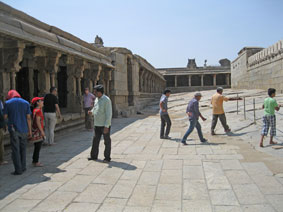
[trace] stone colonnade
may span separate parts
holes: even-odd
[[[143,93],[161,93],[163,90],[165,86],[165,81],[163,80],[154,73],[148,70],[141,67],[139,71],[139,91]]]
[[[48,93],[51,86],[56,86],[58,89],[59,103],[61,108],[66,108],[66,112],[82,112],[82,94],[85,87],[93,88],[93,86],[99,83],[104,85],[105,87],[106,94],[109,94],[109,82],[111,79],[111,68],[107,67],[103,64],[99,63],[94,63],[81,58],[70,55],[51,49],[35,45],[31,45],[31,43],[26,43],[22,41],[2,38],[0,42],[0,96],[3,101],[10,89],[16,89],[25,100],[29,101],[36,96],[43,96]]]
[[[166,82],[166,86],[169,87],[188,87],[197,86],[202,87],[209,86],[213,86],[215,87],[221,85],[230,86],[231,77],[231,73],[214,73],[200,74],[194,73],[196,74],[187,74],[169,75],[165,75]]]

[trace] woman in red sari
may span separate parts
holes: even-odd
[[[44,139],[45,139],[44,126],[43,124],[44,118],[42,110],[43,104],[43,97],[37,97],[33,98],[31,103],[34,109],[33,110],[33,116],[32,133],[32,137],[30,140],[34,143],[33,162],[32,162],[35,167],[40,167],[44,166],[39,162],[39,155],[42,144]]]

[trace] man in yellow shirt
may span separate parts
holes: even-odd
[[[217,93],[212,96],[211,102],[213,109],[213,116],[211,128],[211,135],[215,135],[214,129],[215,129],[218,119],[219,118],[222,125],[225,131],[226,132],[230,132],[231,130],[227,124],[225,113],[223,107],[223,102],[226,101],[226,102],[228,101],[237,100],[237,98],[228,98],[222,95],[223,91],[223,89],[222,87],[218,87],[217,89]],[[238,98],[238,100],[241,100],[241,98]]]

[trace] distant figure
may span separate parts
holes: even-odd
[[[10,138],[12,153],[12,158],[15,170],[15,171],[10,174],[17,175],[21,175],[26,169],[26,145],[28,136],[31,136],[31,112],[29,103],[25,100],[21,98],[20,94],[15,90],[10,90],[8,93],[7,100],[4,107],[4,119],[8,121],[8,130],[10,134]]]
[[[4,136],[4,129],[6,128],[6,124],[5,123],[3,111],[4,107],[2,102],[0,99],[0,165],[3,165],[8,163],[8,162],[4,160],[4,144],[3,140]]]
[[[89,113],[89,114],[94,116],[94,128],[95,134],[93,138],[93,142],[89,160],[97,160],[98,158],[99,149],[99,145],[101,138],[102,134],[104,138],[105,151],[104,152],[104,162],[110,162],[111,160],[111,144],[110,131],[111,127],[112,111],[112,106],[110,98],[105,95],[104,94],[104,87],[101,85],[96,85],[94,88],[94,93],[96,97],[93,108]]]
[[[89,112],[93,107],[94,102],[95,98],[95,97],[90,91],[89,93],[89,88],[85,88],[85,90],[83,98],[84,107],[85,115],[85,128],[88,130],[92,130],[93,126],[92,128],[93,122],[92,124],[92,119],[91,115],[88,114],[88,110]]]
[[[225,113],[223,107],[223,101],[228,101],[241,100],[241,98],[228,98],[222,95],[223,91],[223,89],[222,87],[218,87],[216,91],[218,92],[212,96],[211,102],[213,109],[213,115],[211,127],[211,135],[216,135],[214,129],[215,131],[215,129],[218,119],[219,118],[222,125],[226,133],[231,131],[231,130],[227,124]]]
[[[51,87],[50,89],[50,93],[45,95],[44,100],[44,111],[45,129],[45,133],[46,137],[45,144],[54,145],[54,132],[57,120],[56,115],[56,111],[57,113],[59,118],[61,119],[61,114],[57,97],[57,88],[55,87]]]
[[[190,124],[189,128],[182,139],[182,141],[181,141],[183,145],[187,145],[186,141],[188,136],[189,136],[194,129],[195,128],[197,129],[198,135],[201,142],[207,142],[207,141],[203,136],[203,135],[199,121],[198,120],[200,116],[203,121],[206,121],[206,118],[203,117],[199,110],[199,102],[202,96],[201,93],[197,93],[193,96],[195,97],[189,102],[187,107],[186,112],[189,118]]]
[[[166,89],[162,95],[160,99],[160,105],[159,103],[160,109],[161,126],[160,133],[160,139],[170,139],[169,135],[171,126],[171,121],[168,112],[168,99],[171,93],[171,91],[167,89]],[[166,125],[166,131],[164,136],[164,134],[165,127]]]
[[[267,136],[269,130],[269,126],[271,128],[270,133],[270,144],[276,144],[278,143],[273,141],[273,137],[276,136],[276,121],[275,110],[278,112],[281,106],[282,105],[278,105],[276,100],[274,98],[276,95],[276,89],[272,88],[270,88],[269,87],[268,92],[269,97],[264,100],[264,103],[262,107],[264,110],[264,115],[262,119],[263,121],[263,126],[261,134],[260,147],[263,147],[263,142],[264,136]]]
[[[44,98],[42,97],[36,97],[32,99],[31,104],[34,109],[33,110],[33,115],[32,132],[32,136],[30,139],[34,144],[34,150],[32,159],[32,163],[34,167],[40,167],[44,166],[39,162],[39,157],[40,151],[43,141],[45,138],[44,126],[43,124],[44,118],[42,110],[43,106],[43,102]]]

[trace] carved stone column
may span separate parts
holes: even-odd
[[[19,41],[15,41],[7,40],[4,39],[0,41],[0,78],[0,95],[2,99],[5,97],[10,89],[16,89],[16,74],[20,69],[20,65],[18,64],[22,61],[23,57],[23,53],[25,46],[25,44]]]
[[[216,74],[214,74],[213,77],[213,86],[216,86]]]
[[[188,86],[191,87],[191,75],[188,75]]]
[[[230,74],[226,74],[226,85],[229,86],[230,86]]]
[[[175,86],[173,87],[177,87],[178,86],[177,79],[177,75],[175,75]]]
[[[68,56],[67,63],[67,73],[68,77],[67,84],[67,88],[68,92],[67,97],[67,108],[68,112],[77,112],[81,113],[83,109],[82,101],[81,86],[81,79],[83,76],[83,72],[85,69],[86,62],[82,60],[76,59],[74,57]]]
[[[204,75],[201,75],[201,87],[205,86],[204,85]]]

